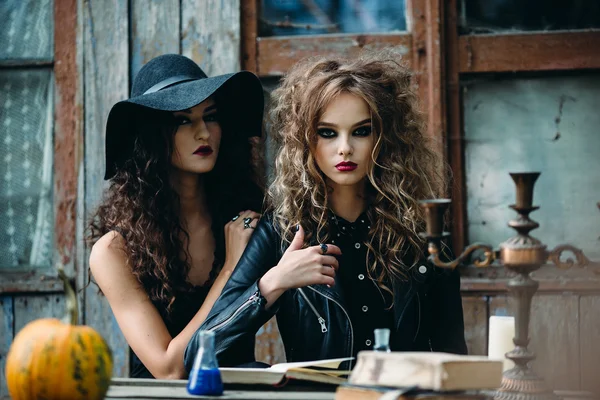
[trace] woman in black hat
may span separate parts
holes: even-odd
[[[263,196],[252,161],[250,140],[261,135],[263,108],[262,87],[257,77],[246,71],[209,78],[194,62],[181,55],[165,55],[153,59],[142,68],[133,82],[132,97],[115,105],[109,114],[106,133],[106,179],[111,181],[108,190],[91,223],[90,239],[94,243],[90,257],[90,269],[100,289],[106,297],[121,329],[133,352],[132,377],[181,378],[185,376],[183,353],[190,338],[206,317],[245,248],[259,217]]]

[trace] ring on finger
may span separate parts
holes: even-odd
[[[246,217],[248,218],[244,218],[243,221],[244,229],[254,229],[251,225],[250,227],[250,222],[254,219],[250,217]]]
[[[327,244],[320,244],[320,248],[323,255],[327,254],[328,248]]]
[[[239,219],[240,215],[239,214],[235,216],[230,220],[233,221],[237,221],[235,220]]]

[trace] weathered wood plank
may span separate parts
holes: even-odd
[[[257,0],[241,0],[241,24],[240,31],[242,43],[241,44],[241,57],[242,69],[248,70],[254,73],[257,73],[256,56],[257,51],[258,23],[258,7]]]
[[[568,268],[561,268],[552,263],[543,264],[539,269],[531,273],[531,277],[540,282],[555,280],[558,288],[561,284],[566,290],[571,290],[570,285],[576,283],[590,282],[590,288],[594,287],[600,290],[600,263],[592,261],[585,267],[575,266]],[[505,280],[510,278],[512,273],[497,262],[493,266],[486,268],[478,267],[474,265],[463,266],[459,266],[461,278],[472,280],[478,279],[485,280]]]
[[[64,294],[48,294],[46,295],[31,295],[14,296],[14,328],[15,336],[28,323],[38,319],[47,318],[53,318],[62,319],[66,314],[66,310]]]
[[[165,0],[161,1],[149,0],[133,0],[131,3],[131,35],[130,39],[131,45],[131,50],[130,71],[132,80],[142,66],[156,56],[169,53],[180,53],[180,38],[179,34],[180,26],[180,4],[179,0]]]
[[[528,33],[495,35],[469,35],[461,36],[459,40],[458,55],[461,73],[476,72],[501,72],[588,69],[595,69],[600,68],[600,54],[597,50],[600,46],[600,30],[592,31]],[[515,57],[515,54],[526,54],[528,57]]]
[[[85,320],[85,290],[80,290],[86,286],[87,271],[87,251],[85,238],[87,230],[87,217],[85,211],[85,145],[82,141],[80,145],[84,156],[80,157],[77,180],[78,180],[77,187],[76,212],[77,219],[76,228],[75,264],[76,270],[75,282],[77,289],[76,293],[78,302],[79,322],[84,324]],[[77,73],[83,98],[84,84],[84,29],[85,31],[84,16],[85,0],[77,0],[77,7],[78,11],[77,16],[77,56],[76,61],[77,69]],[[82,103],[82,111],[85,110]]]
[[[0,276],[2,276],[2,280],[0,282],[0,293],[8,293],[53,292],[59,292],[63,290],[63,285],[60,279],[49,274],[55,274],[54,270],[46,270],[38,271],[32,270],[25,272],[14,272],[6,269],[4,270],[0,270]]]
[[[256,361],[263,362],[272,365],[278,363],[282,363],[286,362],[285,350],[281,338],[275,317],[268,322],[258,331],[256,336],[255,353]]]
[[[581,296],[579,306],[580,320],[579,330],[580,346],[581,368],[581,390],[592,391],[600,396],[600,381],[598,378],[600,375],[600,294],[593,296]]]
[[[433,142],[435,150],[445,159],[446,155],[445,136],[446,132],[445,125],[445,85],[442,81],[444,61],[444,47],[443,36],[445,19],[444,14],[444,1],[436,0],[409,0],[407,4],[407,17],[410,12],[412,19],[412,69],[415,74],[414,80],[418,88],[419,101],[427,120],[427,133]]]
[[[0,296],[0,330],[1,334],[0,339],[0,398],[8,397],[8,391],[6,383],[5,372],[6,357],[14,336],[13,325],[14,327],[13,300],[13,296]]]
[[[561,295],[537,295],[532,305],[531,324],[531,332],[532,338],[531,349],[539,355],[533,364],[537,371],[547,379],[551,388],[558,390],[579,390],[580,360],[578,351],[579,345],[579,300],[577,295],[566,293]]]
[[[448,161],[451,167],[452,175],[452,184],[450,190],[450,195],[453,200],[451,206],[451,223],[452,244],[454,253],[458,255],[464,249],[468,233],[467,228],[465,172],[464,159],[464,142],[462,126],[462,117],[463,113],[460,86],[460,78],[458,52],[458,0],[447,0],[445,4],[445,30],[443,35],[445,42],[444,46],[446,55],[445,64],[445,70],[443,74],[446,91],[445,101],[446,105],[446,125],[447,131],[446,135],[448,146]]]
[[[54,40],[55,44],[54,55],[54,74],[56,85],[55,95],[54,162],[54,198],[55,228],[54,235],[55,241],[54,262],[60,264],[69,276],[75,276],[75,252],[78,181],[79,170],[83,156],[82,87],[82,80],[78,66],[78,11],[77,0],[62,0],[54,3]]]
[[[579,390],[580,367],[579,344],[579,301],[578,296],[566,293],[564,294],[539,294],[534,297],[531,312],[529,349],[534,351],[536,358],[532,364],[533,369],[539,376],[543,377],[550,388],[556,390]],[[516,308],[514,298],[500,295],[490,298],[490,315],[510,315],[514,317]]]
[[[96,2],[86,1],[84,9],[85,87],[85,166],[85,215],[90,215],[98,204],[106,185],[103,181],[104,169],[104,144],[106,120],[111,106],[119,100],[125,99],[128,95],[128,78],[129,74],[128,55],[128,0],[105,0]],[[97,287],[92,284],[85,291],[85,323],[98,331],[107,341],[113,353],[114,367],[113,376],[128,376],[129,368],[129,350],[106,300],[97,294]],[[87,263],[88,253],[85,257],[86,264],[83,269],[84,279],[87,282],[88,272]]]
[[[487,298],[481,297],[463,296],[462,300],[464,320],[465,330],[465,339],[467,343],[468,354],[473,355],[487,355],[488,319],[488,305]]]
[[[412,59],[411,54],[412,40],[410,34],[404,33],[400,34],[370,34],[366,35],[356,34],[341,34],[321,36],[293,37],[279,37],[259,38],[257,42],[257,73],[261,76],[282,75],[297,62],[306,57],[322,55],[353,56],[359,53],[363,48],[370,49],[378,49],[393,46],[402,56],[402,60],[406,65],[411,66]]]
[[[547,279],[539,280],[540,285],[539,292],[556,292],[561,293],[566,291],[583,292],[598,292],[600,289],[600,279],[578,280],[562,280],[556,279]],[[475,293],[505,293],[507,290],[507,285],[508,279],[485,279],[461,278],[461,291],[464,293],[468,292]]]
[[[182,28],[182,54],[196,61],[208,76],[234,72],[240,70],[240,0],[181,0]]]

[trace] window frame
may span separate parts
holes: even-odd
[[[55,265],[61,264],[68,276],[74,276],[76,267],[76,244],[79,201],[83,198],[78,181],[82,166],[81,160],[83,146],[82,115],[83,106],[82,101],[77,43],[78,39],[78,31],[77,0],[54,0],[53,5],[54,31],[54,44],[53,61],[0,60],[0,70],[22,68],[52,68],[54,81],[53,144],[54,151],[53,176],[54,244],[50,268],[37,268],[30,266],[24,266],[17,269],[0,268],[0,294],[13,293],[43,293],[63,291],[63,283],[57,276]]]
[[[600,29],[546,31],[488,34],[458,34],[458,0],[406,0],[407,31],[402,33],[360,34],[329,34],[309,36],[258,37],[259,0],[241,0],[242,68],[252,71],[261,77],[279,76],[301,57],[317,53],[340,54],[351,54],[367,44],[371,47],[382,45],[403,45],[410,49],[405,60],[414,72],[414,82],[421,100],[422,111],[427,115],[427,133],[450,167],[453,180],[448,195],[453,200],[450,208],[452,248],[459,255],[467,243],[466,178],[464,150],[463,115],[460,81],[462,77],[488,73],[595,70],[600,70],[600,54],[596,50],[600,45]],[[507,277],[499,268],[478,269],[468,265],[463,271],[463,290],[478,292],[493,290],[505,290],[505,284],[500,282]],[[573,283],[576,290],[596,290],[600,285],[599,279],[579,287],[580,283]],[[555,281],[542,284],[546,290],[565,290],[565,285]],[[514,51],[524,52],[527,56],[519,60]],[[554,271],[554,275],[565,274],[552,266],[546,266]]]
[[[420,95],[422,108],[428,118],[428,136],[435,138],[436,150],[445,153],[445,126],[442,77],[443,69],[443,44],[440,39],[442,31],[443,0],[406,0],[406,11],[407,31],[390,33],[370,33],[326,34],[303,36],[258,37],[258,21],[260,14],[260,0],[241,0],[241,69],[249,70],[261,77],[280,76],[292,65],[303,57],[315,54],[350,55],[358,52],[364,47],[374,48],[392,45],[403,46],[407,49],[403,59],[415,74],[414,84]]]
[[[458,7],[457,0],[448,0],[445,18],[446,63],[447,91],[446,102],[448,106],[447,120],[449,144],[447,157],[453,175],[451,215],[454,222],[451,228],[454,252],[458,255],[467,244],[468,233],[466,182],[462,100],[460,90],[460,82],[462,77],[486,73],[594,70],[600,70],[600,55],[597,51],[600,46],[600,29],[595,29],[560,31],[535,31],[519,33],[473,34],[458,35]],[[515,52],[528,55],[522,58],[515,57]]]

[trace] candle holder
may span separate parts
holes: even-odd
[[[516,300],[517,308],[515,318],[515,336],[512,341],[516,347],[505,356],[515,363],[515,367],[504,372],[501,387],[492,393],[495,399],[512,400],[535,400],[558,399],[549,389],[542,378],[538,377],[528,364],[536,357],[528,348],[530,315],[532,298],[540,284],[531,278],[530,274],[539,268],[549,260],[560,268],[569,268],[575,265],[584,266],[591,264],[589,260],[580,249],[568,244],[559,245],[549,252],[541,241],[529,235],[529,232],[539,227],[538,223],[529,218],[529,214],[540,207],[533,206],[533,189],[540,172],[509,173],[516,185],[516,204],[508,206],[518,213],[518,217],[507,224],[517,231],[517,235],[500,244],[499,251],[494,251],[490,245],[477,243],[468,246],[456,259],[449,262],[442,262],[439,256],[441,240],[450,235],[443,231],[443,215],[452,201],[448,199],[424,200],[420,202],[425,211],[426,225],[426,232],[421,234],[428,242],[429,261],[434,265],[443,268],[455,268],[477,250],[483,251],[483,256],[472,261],[478,267],[488,267],[497,259],[505,268],[515,273],[514,277],[508,281],[507,286]],[[575,260],[570,258],[563,262],[560,257],[567,250],[575,255]]]

